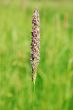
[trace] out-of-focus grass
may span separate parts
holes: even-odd
[[[40,13],[41,27],[41,46],[40,50],[41,54],[41,58],[38,70],[38,72],[35,89],[35,94],[34,109],[37,110],[73,110],[73,103],[72,105],[73,99],[73,14],[72,7],[61,8],[61,6],[56,8],[48,5],[47,8],[45,5],[43,8],[42,1],[40,4],[42,5],[38,6]],[[0,9],[0,110],[32,110],[32,88],[31,75],[30,54],[31,34],[31,27],[32,27],[31,23],[34,6],[34,5],[29,7],[23,8],[22,7],[8,6],[1,6]]]

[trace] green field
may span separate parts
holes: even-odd
[[[67,5],[64,1],[64,3],[60,3],[54,2],[43,4],[46,2],[33,2],[29,3],[27,4],[29,5],[18,5],[14,4],[6,5],[0,4],[0,110],[33,110],[33,106],[34,106],[34,110],[73,110],[73,8],[73,4],[68,2]],[[31,36],[32,24],[32,17],[33,11],[35,7],[38,7],[40,15],[40,20],[41,24],[40,29],[41,38],[40,40],[41,44],[40,49],[40,63],[38,68],[37,77],[35,88],[35,94],[33,93],[32,88],[31,74],[30,53]],[[32,99],[34,96],[34,102]]]

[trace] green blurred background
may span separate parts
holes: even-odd
[[[34,110],[73,110],[73,4],[72,0],[68,1],[54,0],[14,0],[13,1],[7,0],[0,0],[0,110],[33,110],[33,106],[34,106]],[[40,65],[39,63],[37,78],[35,88],[35,93],[33,93],[32,87],[31,74],[30,53],[31,35],[32,23],[32,15],[35,7],[39,9],[41,26],[40,27],[41,33],[40,31],[41,36],[40,43],[41,41],[40,55],[41,53],[40,60]],[[34,100],[33,102],[33,98],[34,96]]]

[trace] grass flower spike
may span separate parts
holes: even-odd
[[[39,51],[40,47],[40,26],[39,13],[37,9],[35,9],[33,14],[32,21],[32,37],[31,50],[31,57],[32,71],[32,80],[34,83],[35,84],[37,73],[37,68],[39,63],[40,57],[40,49]]]

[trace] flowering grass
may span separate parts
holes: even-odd
[[[40,63],[38,68],[38,72],[36,82],[35,94],[34,107],[35,110],[73,110],[73,58],[73,11],[72,7],[63,7],[59,6],[55,8],[54,6],[53,9],[50,5],[49,7],[44,6],[40,5],[42,6],[38,6],[40,15],[41,25],[41,38],[40,59]],[[34,11],[34,6],[26,7],[26,8],[11,6],[1,6],[0,9],[0,110],[32,110],[32,83],[31,78],[32,74],[31,71],[30,56],[31,32],[32,22],[31,24],[33,9]]]

